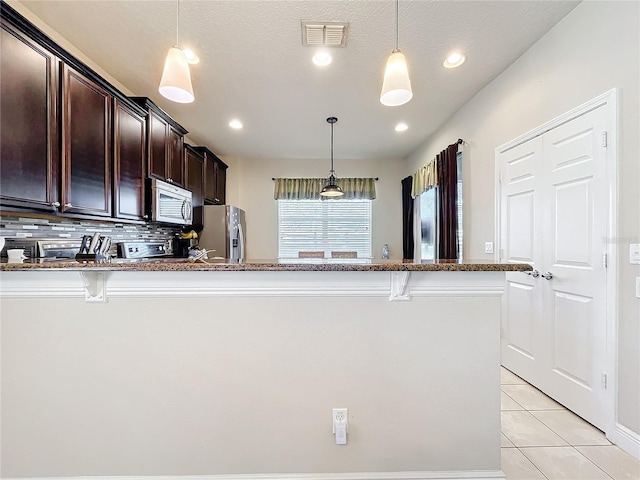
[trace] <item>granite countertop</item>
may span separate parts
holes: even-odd
[[[70,259],[41,260],[43,259],[26,260],[22,262],[9,262],[4,258],[0,264],[0,271],[38,271],[49,270],[84,271],[88,270],[99,271],[168,271],[172,272],[181,271],[528,271],[533,269],[529,264],[510,264],[468,260],[463,262],[443,261],[432,263],[417,263],[412,261],[384,260],[313,259],[305,260],[291,259],[286,261],[270,260],[249,260],[241,262],[222,259],[215,259],[191,261],[184,258],[163,258],[161,259],[145,259],[139,260],[113,259],[109,262],[80,262]]]

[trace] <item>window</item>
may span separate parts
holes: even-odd
[[[371,221],[372,213],[371,200],[278,200],[278,258],[298,258],[298,251],[323,251],[326,258],[331,257],[331,252],[342,251],[356,251],[358,258],[371,258]]]

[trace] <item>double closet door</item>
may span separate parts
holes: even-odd
[[[606,264],[606,246],[609,198],[607,185],[606,150],[607,105],[604,104],[512,148],[497,154],[497,165],[499,169],[500,241],[502,261],[531,263],[535,271],[508,273],[502,320],[502,364],[568,408],[603,430],[607,427],[608,416],[606,388],[607,325],[606,318],[607,285]]]

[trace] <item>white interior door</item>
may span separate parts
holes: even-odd
[[[542,137],[536,137],[504,153],[501,158],[500,175],[502,188],[501,211],[501,237],[500,242],[503,252],[503,259],[511,263],[529,263],[537,270],[541,269],[542,247],[541,210],[538,206],[538,198],[541,183],[539,179],[542,163]],[[533,383],[539,380],[538,370],[540,362],[540,346],[543,342],[536,324],[540,316],[541,300],[539,293],[540,286],[537,278],[522,272],[507,272],[502,331],[502,361],[505,366]]]
[[[505,366],[596,426],[605,429],[607,417],[604,375],[606,363],[606,274],[603,255],[605,251],[603,241],[607,234],[608,203],[606,181],[606,149],[604,139],[606,124],[606,107],[601,106],[555,128],[502,154],[499,159],[502,178],[501,195],[501,244],[508,262],[530,262],[540,275],[536,277],[513,273],[509,274],[504,306],[502,359]]]

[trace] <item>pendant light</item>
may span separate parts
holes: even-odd
[[[380,100],[381,103],[386,106],[398,106],[407,103],[413,97],[406,59],[404,55],[398,47],[399,18],[398,11],[398,0],[396,0],[396,44],[394,49],[388,59],[386,65]]]
[[[337,177],[336,179],[333,163],[333,126],[339,120],[335,117],[330,117],[325,120],[331,125],[331,159],[330,174],[326,185],[321,191],[320,195],[324,197],[338,197],[344,194],[340,186],[337,185]]]
[[[194,96],[189,67],[189,62],[184,52],[179,46],[179,0],[176,0],[176,43],[169,51],[166,58],[163,72],[159,88],[160,94],[169,100],[180,103],[190,103],[194,101]]]

